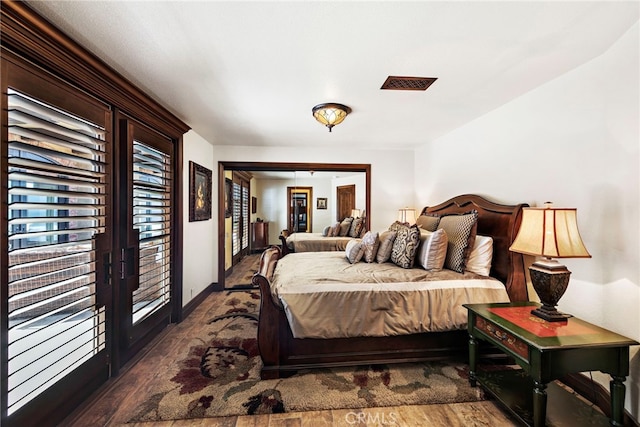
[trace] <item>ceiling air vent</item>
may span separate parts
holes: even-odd
[[[409,90],[416,91],[420,90],[423,91],[427,89],[438,78],[426,77],[411,77],[389,76],[384,83],[380,89],[393,90]]]

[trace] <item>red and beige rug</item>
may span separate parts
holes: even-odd
[[[440,362],[308,370],[299,372],[291,377],[271,380],[261,380],[259,375],[261,366],[256,340],[257,320],[260,296],[258,291],[236,291],[227,293],[222,304],[211,315],[198,337],[194,337],[170,371],[158,376],[149,386],[149,396],[129,421],[152,421],[329,409],[358,408],[478,401],[484,399],[480,388],[471,388],[468,384],[468,373],[466,364]]]

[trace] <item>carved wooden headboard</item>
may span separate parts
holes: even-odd
[[[460,195],[438,205],[424,208],[421,213],[427,213],[440,215],[465,213],[475,209],[478,213],[478,221],[477,234],[493,237],[493,256],[491,272],[491,276],[496,278],[503,282],[510,297],[511,301],[528,301],[524,261],[522,254],[511,252],[509,248],[516,236],[522,220],[522,208],[529,204],[505,205],[492,202],[478,195]]]

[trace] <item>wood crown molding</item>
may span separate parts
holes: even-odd
[[[66,35],[22,2],[3,0],[1,4],[0,25],[1,41],[2,47],[55,74],[96,97],[136,117],[162,131],[172,138],[176,138],[188,131],[190,127],[161,105],[152,99],[99,58]]]

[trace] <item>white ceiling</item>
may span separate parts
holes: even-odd
[[[213,145],[282,146],[340,146],[344,144],[359,148],[410,148],[427,143],[600,55],[638,20],[638,2],[464,1],[432,2],[301,1],[293,2],[269,1],[252,2],[186,1],[47,1],[27,1],[31,6],[157,100]],[[350,106],[354,111],[330,133],[312,118],[311,107],[322,102],[338,102]],[[439,78],[426,92],[379,90],[388,75]]]

